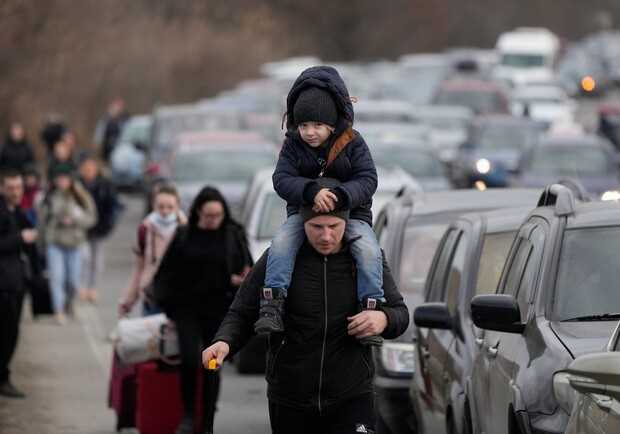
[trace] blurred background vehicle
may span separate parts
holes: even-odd
[[[432,104],[439,105],[462,106],[470,109],[476,114],[509,114],[509,99],[502,87],[498,84],[489,80],[484,80],[480,78],[458,76],[447,79],[440,84],[432,100]]]
[[[524,151],[534,145],[542,129],[542,125],[529,119],[505,115],[489,115],[476,118],[469,130],[467,139],[459,146],[455,159],[450,167],[450,175],[453,185],[458,188],[469,188],[506,187],[509,182],[509,176],[518,170],[519,162]]]
[[[548,126],[554,123],[563,122],[574,122],[577,107],[575,102],[569,98],[563,88],[558,85],[548,84],[535,84],[537,85],[520,86],[513,89],[512,94],[511,112],[516,116],[524,116],[543,123]]]
[[[596,198],[600,198],[607,192],[617,190],[620,184],[620,170],[617,154],[612,146],[604,139],[595,135],[578,135],[548,134],[540,137],[536,144],[524,153],[519,165],[517,173],[511,180],[510,185],[521,187],[543,187],[564,178],[577,180],[586,190]]]
[[[118,141],[111,154],[110,161],[110,168],[112,176],[112,180],[118,188],[135,190],[142,189],[144,180],[145,155],[149,153],[150,143],[150,132],[152,121],[150,115],[133,116],[125,123]]]

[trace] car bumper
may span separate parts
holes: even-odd
[[[487,174],[473,173],[470,177],[471,186],[473,185],[478,181],[482,181],[487,187],[492,188],[499,188],[508,186],[508,172],[503,171],[501,172],[492,172]]]
[[[375,381],[376,401],[377,413],[393,434],[409,434],[414,433],[417,425],[415,415],[409,397],[409,392],[410,378],[395,379],[384,377],[377,377]]]

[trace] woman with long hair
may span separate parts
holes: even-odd
[[[238,288],[249,271],[252,263],[244,228],[232,219],[227,202],[218,190],[205,186],[193,201],[187,227],[179,228],[164,257],[154,282],[155,298],[166,314],[176,325],[181,356],[181,390],[184,408],[184,415],[176,434],[194,434],[195,401],[202,348],[211,342],[233,299]],[[214,373],[214,380],[203,382],[204,414],[207,425],[211,427],[219,391],[219,373]]]
[[[41,203],[39,214],[39,229],[44,234],[53,308],[57,322],[61,325],[65,323],[65,311],[70,310],[72,299],[80,284],[81,266],[80,247],[86,242],[88,229],[95,225],[97,221],[97,214],[94,202],[90,195],[79,182],[74,179],[73,167],[67,164],[58,164],[50,174],[52,182],[51,189]]]

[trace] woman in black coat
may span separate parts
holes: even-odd
[[[31,144],[27,141],[23,125],[15,121],[11,126],[5,143],[0,152],[0,169],[4,170],[9,169],[16,170],[23,173],[26,167],[34,163],[34,156]]]
[[[188,226],[178,229],[163,259],[154,281],[155,298],[169,318],[176,324],[181,355],[181,389],[185,413],[176,434],[193,434],[197,377],[201,363],[201,350],[211,342],[233,299],[239,286],[249,271],[252,264],[244,229],[231,218],[227,203],[219,191],[205,186],[194,200],[190,212]],[[207,426],[211,425],[219,390],[219,373],[215,373],[214,381],[204,381],[204,413]]]

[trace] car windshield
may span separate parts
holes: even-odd
[[[438,93],[435,100],[435,104],[442,105],[450,105],[467,107],[477,113],[502,113],[506,111],[499,93],[493,91],[463,90],[445,90]]]
[[[436,250],[440,240],[448,225],[447,223],[443,224],[438,223],[436,224],[413,224],[407,227],[404,234],[400,270],[400,282],[399,289],[404,292],[412,294],[423,294],[426,278]]]
[[[214,148],[200,152],[177,153],[174,160],[173,169],[173,177],[176,182],[199,182],[207,179],[211,181],[242,183],[247,183],[258,170],[267,167],[275,166],[275,154],[267,150],[250,150],[249,148],[232,150],[223,150]]]
[[[409,173],[414,177],[438,177],[443,175],[443,171],[440,161],[430,153],[404,147],[386,147],[384,150],[379,147],[374,149],[373,156],[375,163],[379,166],[389,167],[398,166]]]
[[[121,135],[119,139],[119,143],[133,143],[137,142],[146,143],[148,140],[150,132],[151,122],[147,120],[131,120],[123,127]]]
[[[540,146],[534,153],[531,160],[531,172],[543,175],[557,175],[570,176],[606,174],[609,170],[607,155],[603,150],[599,148],[580,146]]]
[[[477,142],[480,148],[486,150],[522,149],[531,145],[536,135],[536,130],[530,127],[525,126],[521,124],[515,125],[499,125],[486,127],[481,130]]]
[[[504,54],[501,59],[501,65],[506,66],[520,68],[540,67],[545,65],[545,59],[543,55],[527,54]]]
[[[258,239],[269,239],[273,238],[276,232],[284,222],[286,219],[286,202],[278,196],[274,191],[266,195],[262,206],[258,228]]]
[[[494,293],[496,289],[511,245],[516,233],[514,230],[506,232],[491,234],[487,234],[484,239],[478,270],[477,281],[475,289],[477,295],[482,294]]]
[[[620,267],[620,257],[617,253],[620,242],[620,226],[615,226],[598,228],[576,229],[566,231],[562,246],[554,300],[555,304],[554,311],[557,319],[562,320],[586,316],[620,312],[620,290],[618,290],[618,271]]]

